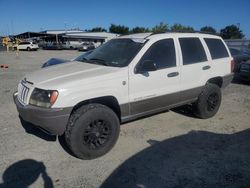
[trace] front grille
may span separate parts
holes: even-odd
[[[26,86],[21,82],[20,84],[19,82],[18,89],[18,99],[21,103],[25,105],[29,103],[28,102],[27,99],[28,101],[29,88]]]

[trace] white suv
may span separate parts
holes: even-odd
[[[35,42],[20,42],[17,47],[19,50],[25,50],[29,51],[34,50],[38,50],[39,48],[38,44]]]
[[[111,40],[96,49],[91,53],[76,58],[75,62],[71,62],[46,68],[27,75],[21,80],[18,86],[18,92],[14,94],[14,100],[20,115],[23,119],[32,123],[52,134],[65,136],[66,142],[75,156],[84,159],[92,159],[105,154],[113,147],[117,140],[120,128],[120,124],[140,117],[157,113],[168,109],[186,104],[191,104],[197,117],[205,119],[214,116],[218,110],[221,102],[221,89],[230,83],[233,76],[232,72],[234,63],[229,51],[223,40],[218,36],[194,33],[173,33],[155,34],[145,33],[119,37]]]

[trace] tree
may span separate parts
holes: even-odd
[[[245,36],[244,35],[240,29],[235,25],[230,25],[228,26],[227,26],[224,28],[220,30],[220,34],[223,39],[241,39]]]
[[[213,27],[209,26],[205,26],[201,28],[200,31],[203,32],[214,34],[216,34],[216,31]]]
[[[132,33],[142,33],[149,32],[149,29],[148,28],[140,27],[135,27],[129,32]]]
[[[171,27],[171,31],[176,32],[193,32],[194,31],[193,27],[181,25],[182,24],[175,24]]]
[[[163,23],[162,21],[160,24],[155,26],[151,29],[153,33],[160,33],[168,31],[168,25]]]
[[[95,27],[91,29],[90,32],[106,32],[108,31],[104,28],[100,27]]]
[[[109,32],[113,33],[122,34],[128,34],[129,32],[129,27],[123,26],[124,25],[119,25],[111,24],[111,26],[109,28]]]

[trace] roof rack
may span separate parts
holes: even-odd
[[[215,35],[219,36],[219,33],[215,33],[202,31],[187,31],[189,32],[185,31],[168,31],[164,32],[153,32],[148,36],[145,38],[149,38],[147,37],[158,34],[171,33],[195,33],[206,34]]]

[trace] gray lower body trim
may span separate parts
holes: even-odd
[[[14,94],[13,98],[20,116],[22,117],[22,119],[35,125],[47,131],[51,134],[54,135],[61,135],[64,133],[71,111],[72,111],[72,107],[64,108],[49,108],[49,109],[37,107],[30,105],[23,106],[18,100],[16,96]]]
[[[179,92],[165,95],[140,101],[138,101],[128,104],[124,104],[120,106],[121,108],[122,113],[123,111],[121,118],[122,122],[125,122],[133,120],[141,117],[158,113],[176,107],[191,103],[197,100],[197,99],[203,88],[204,87],[199,87],[195,88]]]
[[[232,82],[234,75],[232,72],[231,74],[229,74],[223,77],[223,81],[222,88],[224,88],[230,84]]]

